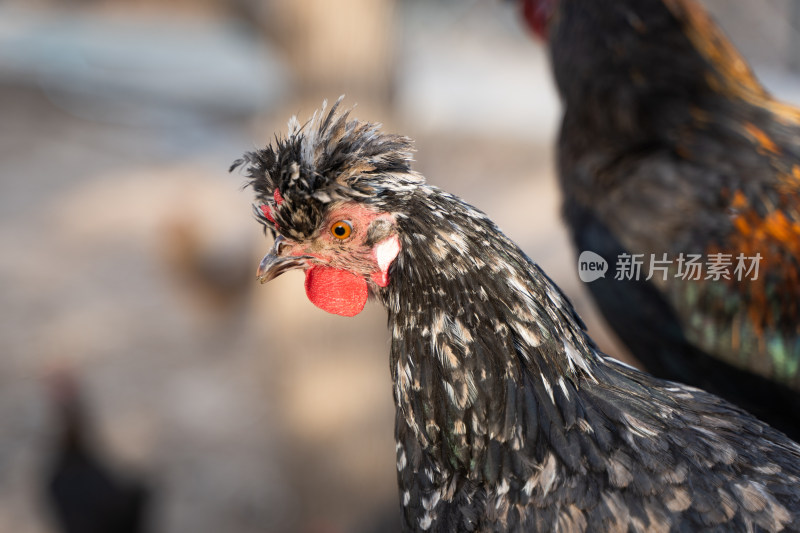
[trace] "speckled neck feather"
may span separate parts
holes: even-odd
[[[469,525],[480,516],[451,516],[471,508],[477,514],[503,515],[509,511],[507,504],[480,510],[473,506],[487,496],[467,487],[491,484],[503,493],[519,483],[510,480],[506,453],[519,453],[541,439],[537,460],[542,463],[551,450],[573,465],[579,464],[578,450],[561,446],[562,442],[549,442],[549,438],[563,438],[563,433],[549,430],[551,424],[564,422],[556,402],[572,414],[569,424],[575,424],[574,404],[578,382],[595,379],[591,374],[597,362],[592,343],[583,333],[583,325],[562,293],[485,215],[452,196],[433,187],[421,187],[408,207],[413,216],[399,218],[404,250],[391,272],[393,282],[380,296],[388,310],[393,339],[390,360],[397,412],[397,467],[406,513],[412,529],[424,529],[429,523]]]
[[[507,405],[497,394],[505,394],[508,385],[524,378],[525,373],[545,377],[554,384],[563,379],[580,381],[590,375],[596,358],[592,341],[583,333],[583,324],[559,289],[485,215],[456,198],[433,187],[421,186],[407,207],[415,215],[398,217],[403,250],[391,271],[392,284],[379,295],[388,310],[393,339],[391,361],[396,399],[406,423],[420,441],[440,448],[443,459],[463,467],[483,463],[480,450],[471,450],[479,456],[469,456],[465,432],[457,431],[477,416],[485,431],[509,441],[520,436],[513,433],[518,427],[514,405]]]

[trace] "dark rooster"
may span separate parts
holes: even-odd
[[[427,184],[411,167],[411,140],[381,133],[376,125],[356,121],[336,112],[338,105],[319,112],[304,126],[292,118],[287,137],[234,163],[233,168],[245,165],[258,199],[255,211],[259,220],[277,236],[274,246],[259,265],[258,277],[263,283],[290,269],[304,269],[306,293],[312,302],[329,312],[349,316],[359,313],[371,292],[387,309],[392,337],[390,364],[396,407],[397,468],[405,531],[426,531],[800,531],[800,446],[750,415],[708,392],[648,376],[599,352],[568,300],[543,272],[482,213],[453,196]]]
[[[609,324],[641,363],[655,375],[699,386],[732,401],[795,438],[800,440],[800,110],[775,101],[760,85],[745,62],[698,4],[691,0],[522,0],[523,12],[531,28],[548,41],[555,78],[566,109],[558,144],[558,165],[564,201],[563,212],[577,250],[595,252],[611,263],[611,274],[588,287]],[[636,254],[644,262],[638,281],[628,268]],[[687,268],[690,257],[701,270]]]
[[[46,487],[48,501],[59,529],[62,533],[143,533],[146,529],[146,517],[151,490],[140,481],[120,474],[104,459],[90,442],[90,429],[84,402],[74,375],[65,369],[52,375],[48,381],[61,427]]]

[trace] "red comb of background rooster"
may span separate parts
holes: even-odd
[[[520,0],[521,4],[522,14],[530,29],[540,38],[546,40],[548,36],[548,30],[551,18],[553,15],[558,0]]]

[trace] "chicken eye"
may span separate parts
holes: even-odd
[[[350,222],[342,220],[343,221],[338,221],[333,224],[330,229],[331,234],[338,239],[343,240],[347,239],[351,235],[352,231],[352,226]]]

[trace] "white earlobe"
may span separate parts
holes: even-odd
[[[386,272],[399,253],[401,247],[400,244],[399,239],[395,234],[375,246],[374,251],[377,263],[379,268],[382,272]]]

